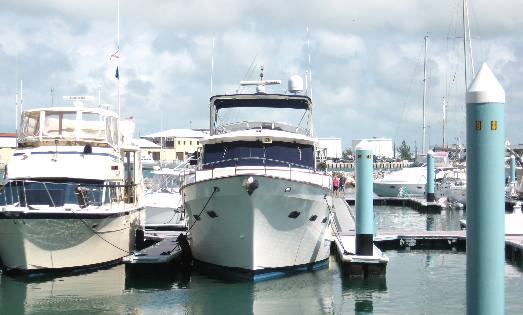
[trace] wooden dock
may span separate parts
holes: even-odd
[[[334,240],[333,244],[340,264],[343,275],[353,278],[384,277],[386,272],[386,266],[389,260],[388,257],[384,256],[380,249],[374,245],[373,248],[373,256],[368,256],[356,255],[356,250],[355,246],[356,240],[356,232],[354,214],[346,201],[341,198],[333,198],[333,220]]]

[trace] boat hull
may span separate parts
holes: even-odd
[[[83,214],[79,213],[45,213],[5,211],[0,212],[0,256],[4,269],[11,272],[43,271],[78,268],[101,265],[119,260],[135,248],[136,238],[136,230],[143,230],[143,208],[133,210],[108,214],[98,213]]]
[[[418,183],[396,182],[376,182],[376,180],[373,184],[374,193],[380,197],[398,197],[401,193],[405,193],[409,195],[423,195],[425,192],[425,183]]]
[[[200,262],[243,272],[249,275],[259,274],[265,271],[301,268],[324,261],[328,258],[330,245],[329,211],[325,197],[330,192],[327,188],[309,183],[258,175],[248,176],[242,175],[201,181],[182,187],[185,208],[190,221],[191,247],[193,257]],[[250,194],[245,185],[249,177],[258,184]]]

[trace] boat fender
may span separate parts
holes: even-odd
[[[250,176],[243,181],[242,185],[248,193],[250,196],[259,186],[259,182],[251,176]]]
[[[84,146],[83,153],[86,154],[92,154],[92,148],[91,144],[87,144]]]
[[[182,233],[178,235],[177,240],[178,244],[179,244],[182,251],[181,256],[181,262],[184,264],[190,264],[192,260],[192,254],[190,246],[186,234]]]

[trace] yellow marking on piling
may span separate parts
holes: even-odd
[[[497,122],[496,120],[492,120],[490,126],[491,124],[491,130],[497,130]]]
[[[475,129],[477,130],[481,130],[481,122],[480,120],[476,120],[475,125]]]

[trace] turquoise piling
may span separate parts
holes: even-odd
[[[513,155],[511,155],[510,160],[510,184],[513,185],[516,183],[516,169],[515,156]]]
[[[373,155],[372,148],[366,140],[362,140],[356,147],[356,255],[373,256],[374,215],[373,208]]]
[[[434,152],[430,149],[427,154],[427,182],[425,187],[426,191],[426,201],[429,202],[434,202],[435,200],[435,195],[434,191],[435,187],[434,179],[435,181],[434,159]]]
[[[505,178],[504,151],[504,114],[505,92],[485,62],[466,93],[467,181],[467,273],[466,277],[467,297],[467,314],[481,315],[492,314],[504,314],[504,268],[505,260],[504,251],[505,247],[504,238],[504,186]]]

